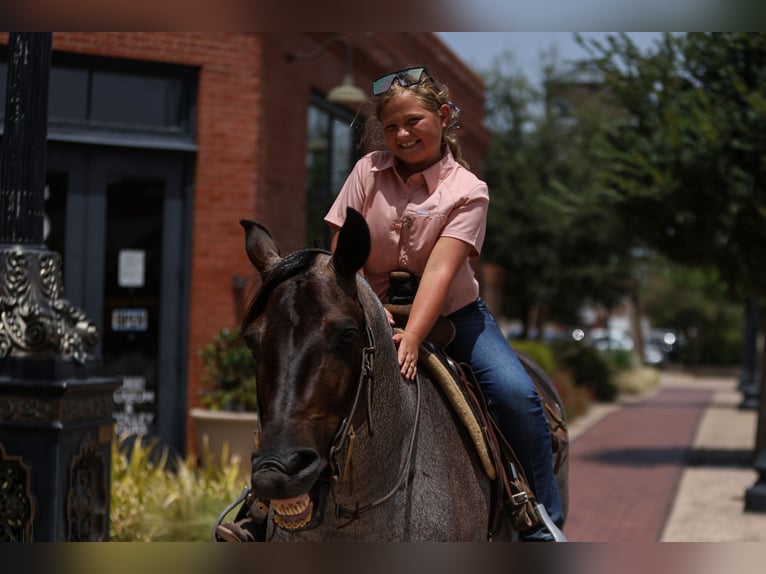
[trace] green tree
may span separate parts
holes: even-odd
[[[604,42],[580,40],[590,52],[590,63],[602,73],[614,105],[625,112],[608,133],[601,148],[604,180],[602,202],[615,212],[637,238],[674,261],[702,269],[715,270],[740,298],[750,293],[766,294],[766,268],[760,261],[766,245],[764,228],[766,201],[766,33],[691,33],[680,35],[667,34],[655,47],[642,54],[625,34],[610,37]]]
[[[504,54],[485,75],[487,90],[487,116],[491,132],[491,142],[483,174],[490,187],[490,206],[484,255],[487,260],[500,264],[506,270],[506,313],[526,321],[534,308],[539,319],[549,316],[566,321],[576,321],[577,310],[587,300],[611,305],[624,290],[630,277],[630,240],[598,201],[595,152],[605,114],[599,98],[593,97],[569,111],[568,118],[556,113],[559,96],[574,84],[561,76],[554,60],[544,68],[545,92],[535,90],[525,76],[513,68],[512,56]]]
[[[731,298],[725,284],[715,272],[679,266],[662,257],[655,257],[649,262],[646,277],[640,288],[640,296],[645,314],[656,325],[675,330],[683,342],[676,360],[688,364],[696,365],[703,361],[707,365],[735,365],[741,360],[743,339],[743,306],[726,301]]]

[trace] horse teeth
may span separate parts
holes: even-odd
[[[295,530],[304,527],[309,524],[313,514],[313,502],[309,499],[302,499],[299,504],[275,505],[275,509],[276,513],[274,517],[274,521],[277,526],[286,530]],[[297,512],[292,512],[298,508],[304,508]],[[300,517],[297,520],[292,517]],[[292,518],[287,520],[287,516]]]
[[[280,502],[274,501],[274,506],[277,513],[284,515],[297,515],[305,511],[311,501],[307,495],[304,495],[296,499],[292,499],[288,502]]]

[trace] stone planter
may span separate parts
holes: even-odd
[[[228,443],[230,456],[237,454],[240,458],[240,466],[245,477],[249,479],[250,471],[250,458],[254,448],[254,433],[258,428],[258,414],[254,412],[241,412],[215,411],[199,408],[195,408],[190,411],[190,416],[194,422],[196,439],[196,453],[199,458],[204,454],[203,441],[206,436],[213,461],[220,460],[224,443]]]

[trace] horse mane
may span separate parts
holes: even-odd
[[[280,260],[278,264],[262,277],[263,281],[261,286],[255,295],[242,321],[241,331],[261,314],[271,294],[278,285],[293,277],[304,274],[312,268],[317,257],[322,254],[332,254],[327,250],[315,248],[307,248],[292,252]]]

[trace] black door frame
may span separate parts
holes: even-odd
[[[193,155],[189,153],[49,142],[47,159],[48,171],[69,173],[66,213],[66,258],[64,262],[64,296],[73,304],[83,309],[103,334],[105,328],[103,315],[104,291],[104,259],[107,205],[106,189],[110,179],[128,176],[163,178],[166,182],[163,213],[161,302],[155,402],[157,411],[157,438],[162,446],[167,446],[182,454],[186,452],[187,373],[191,254],[191,220],[193,211],[192,182]],[[101,340],[96,353],[101,356]]]

